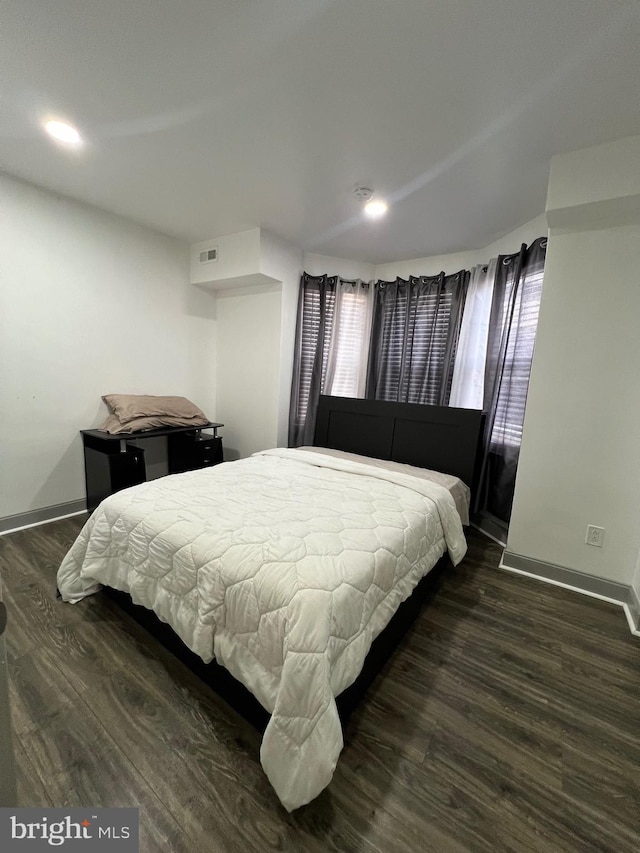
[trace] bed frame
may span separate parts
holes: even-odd
[[[477,410],[326,396],[320,396],[313,445],[356,453],[381,459],[404,463],[453,475],[464,481],[474,491],[479,473],[479,453],[484,417],[483,413]]]
[[[473,489],[477,483],[479,450],[484,420],[481,411],[367,400],[321,396],[317,413],[314,445],[410,464],[458,476]],[[186,647],[169,626],[158,619],[152,611],[134,604],[128,594],[103,586],[103,591],[203,680],[230,705],[261,732],[265,729],[270,716],[250,692],[216,661],[206,664]],[[446,556],[420,582],[406,601],[402,603],[386,627],[373,643],[357,680],[336,698],[339,715],[344,725],[419,613],[425,601],[436,592],[443,573],[450,564]]]

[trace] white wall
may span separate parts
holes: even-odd
[[[281,287],[266,292],[243,294],[224,293],[217,296],[217,418],[226,425],[222,432],[226,460],[247,456],[255,451],[276,446],[278,442],[278,425],[282,296]]]
[[[189,262],[187,246],[101,211],[57,196],[16,180],[0,176],[0,448],[2,475],[0,482],[0,517],[84,498],[83,461],[79,429],[98,426],[106,413],[100,395],[112,392],[188,395],[211,417],[215,419],[215,303],[210,295],[188,285]]]
[[[249,230],[215,238],[194,244],[190,248],[190,267],[191,283],[197,284],[210,282],[214,280],[233,281],[246,276],[251,276],[259,272],[261,233],[259,227]],[[200,253],[213,248],[217,249],[217,259],[213,262],[200,263]]]
[[[268,275],[278,278],[281,283],[281,302],[280,337],[278,361],[277,414],[277,446],[286,446],[288,442],[288,425],[296,325],[299,284],[302,271],[302,254],[299,249],[262,230],[261,241],[264,269]]]
[[[529,245],[536,239],[548,233],[547,218],[545,214],[540,215],[496,240],[479,252],[484,257],[476,259],[476,263],[482,263],[501,254],[509,254],[518,252],[522,243]]]
[[[636,599],[640,605],[640,552],[639,550],[636,562],[636,567],[634,575],[631,586],[632,586]]]
[[[558,211],[573,210],[612,200],[619,200],[640,195],[640,173],[629,169],[629,165],[640,161],[640,136],[634,136],[580,150],[557,155],[552,157],[546,207],[552,223]]]
[[[273,283],[254,286],[253,274],[237,276],[233,287],[218,291],[216,296],[217,330],[217,409],[220,420],[226,424],[223,433],[226,460],[250,455],[254,451],[287,443],[288,419],[298,288],[301,271],[301,251],[262,229],[256,229],[259,234],[259,251],[250,273],[259,268],[262,278]]]
[[[435,275],[444,270],[447,274],[454,273],[461,269],[470,269],[478,264],[484,263],[500,254],[510,254],[518,251],[522,243],[529,244],[539,237],[547,233],[546,215],[542,214],[483,248],[458,253],[414,259],[378,265],[375,268],[375,279],[391,281],[398,277],[405,279],[412,275]]]
[[[321,275],[336,276],[349,280],[360,279],[364,281],[369,281],[375,278],[375,265],[371,264],[314,253],[305,252],[303,256],[303,270],[312,275],[317,276]]]
[[[551,229],[545,269],[545,277],[508,543],[509,552],[627,584],[631,582],[640,545],[640,430],[640,336],[637,323],[640,316],[640,222],[620,226],[609,196],[601,208],[599,227],[586,229],[581,224],[589,170],[580,172],[581,188],[575,191],[578,226],[568,230],[566,211],[571,209],[571,176],[577,167],[564,154],[565,172],[560,161],[552,166],[552,175],[566,187],[562,194],[550,189],[549,197],[563,206],[563,229]],[[600,549],[585,544],[586,525],[593,524],[606,528],[604,547]],[[625,165],[629,174],[640,174],[640,146],[631,146],[635,153]],[[594,170],[594,206],[602,196],[603,172]],[[610,155],[620,157],[620,146],[613,144]],[[578,152],[578,161],[583,165],[586,152]],[[596,160],[602,161],[602,150],[596,151]]]

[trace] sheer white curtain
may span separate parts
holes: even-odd
[[[323,384],[323,393],[334,396],[353,397],[364,397],[367,373],[367,363],[373,310],[374,290],[373,285],[359,281],[338,280],[335,293],[335,308],[326,371]]]
[[[488,337],[497,261],[495,257],[486,265],[478,265],[472,271],[466,298],[456,355],[449,405],[453,407],[482,409],[484,401],[485,367],[486,363]]]

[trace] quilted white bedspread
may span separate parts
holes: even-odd
[[[214,657],[251,690],[271,716],[260,751],[263,768],[286,810],[292,810],[312,800],[331,780],[344,740],[334,698],[357,678],[370,645],[401,603],[447,549],[455,565],[467,551],[461,524],[452,496],[443,487],[418,478],[299,450],[278,449],[210,468],[166,477],[116,493],[102,502],[86,524],[58,571],[58,586],[64,600],[75,602],[105,585],[129,592],[134,602],[156,611],[205,662]]]

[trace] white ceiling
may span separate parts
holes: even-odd
[[[543,212],[550,156],[640,132],[640,5],[637,0],[68,0],[2,0],[0,16],[0,166],[7,172],[193,242],[260,226],[310,251],[377,263],[480,247]],[[64,151],[43,136],[40,121],[52,113],[74,122],[89,142],[81,152]],[[366,183],[393,202],[387,219],[376,223],[364,222],[351,192],[357,183]]]

